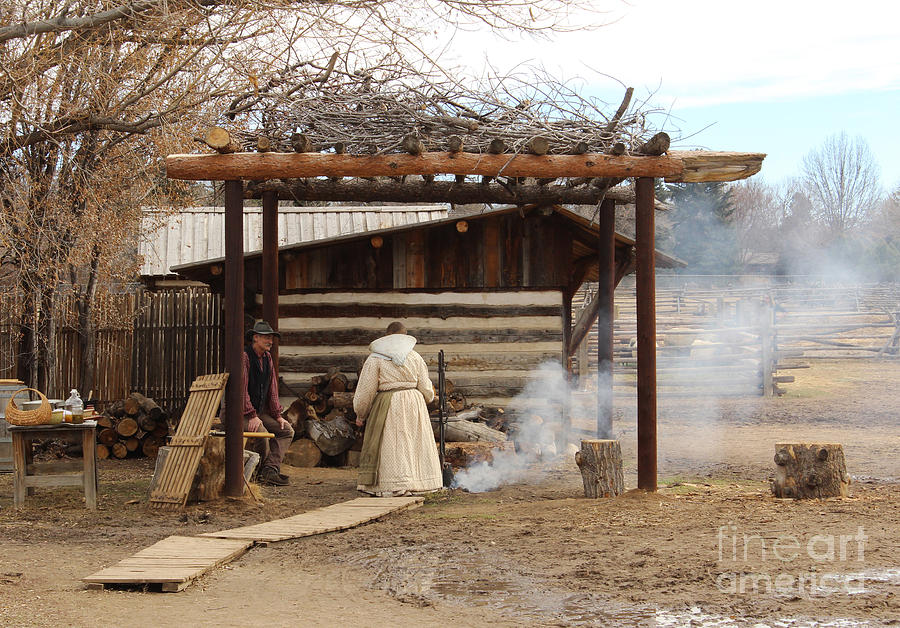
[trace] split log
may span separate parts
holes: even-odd
[[[448,421],[445,430],[445,442],[503,442],[507,440],[506,435],[502,432],[493,429],[484,424],[471,421],[461,420]],[[432,427],[436,438],[440,437],[439,436],[440,423],[438,419],[432,419]]]
[[[142,444],[142,453],[149,458],[155,458],[160,450],[161,442],[152,436],[145,439]]]
[[[103,428],[112,428],[112,417],[104,414],[100,416],[96,419],[98,427]]]
[[[113,456],[119,459],[123,459],[127,456],[128,452],[126,446],[121,442],[115,442],[111,448],[111,452]]]
[[[123,418],[116,424],[115,431],[121,436],[127,438],[133,436],[138,430],[138,422],[131,418]]]
[[[800,499],[809,498],[846,497],[849,493],[850,478],[846,470],[844,455],[841,444],[821,443],[781,443],[776,445],[775,464],[777,465],[772,487],[775,497]]]
[[[593,498],[604,497],[614,497],[624,492],[624,482],[623,465],[620,444],[617,440],[591,440],[581,440],[581,450],[575,453],[575,461],[582,474],[585,497]]]
[[[337,409],[345,409],[353,407],[353,401],[354,393],[350,392],[335,392],[331,398],[332,406]]]
[[[134,396],[130,396],[123,400],[123,405],[124,413],[131,417],[137,417],[140,411],[140,406],[138,400]]]
[[[314,441],[308,438],[300,438],[292,443],[285,455],[283,460],[286,464],[297,467],[314,467],[318,465],[322,458],[322,453]]]
[[[315,413],[310,414],[310,405],[303,399],[296,399],[284,413],[284,417],[294,429],[294,435],[295,439],[303,436],[306,432],[305,424],[307,419],[315,418]]]
[[[109,458],[110,454],[110,450],[106,445],[102,444],[96,444],[96,455],[99,460],[103,460]]]
[[[356,439],[356,431],[346,418],[339,417],[330,421],[312,420],[306,422],[306,431],[324,455],[335,456],[349,449]]]
[[[345,374],[338,372],[331,376],[323,391],[326,395],[332,395],[339,392],[344,392],[348,389],[349,380]]]
[[[118,435],[114,429],[110,428],[105,428],[99,432],[98,437],[99,442],[107,447],[111,447],[118,442]]]
[[[497,451],[514,452],[514,444],[510,441],[505,442],[460,442],[448,443],[445,448],[446,453],[445,460],[455,468],[463,468],[479,462],[491,463]]]

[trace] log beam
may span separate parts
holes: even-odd
[[[529,185],[505,186],[495,183],[460,183],[453,181],[409,181],[405,182],[360,180],[356,179],[333,181],[325,179],[314,180],[281,182],[273,180],[248,184],[245,194],[246,198],[260,198],[268,192],[275,192],[280,200],[305,201],[383,202],[422,203],[445,202],[459,204],[482,203],[511,204],[562,204],[595,205],[608,197],[620,204],[634,202],[634,193],[627,188],[606,190],[591,185],[573,188],[563,185]]]
[[[182,154],[169,155],[166,160],[168,178],[186,180],[255,180],[314,177],[363,177],[443,174],[545,178],[550,177],[677,177],[683,173],[682,161],[665,156],[618,156],[601,154],[557,155],[453,153],[445,152],[420,154],[357,155],[328,153],[280,153],[270,152],[190,155]]]

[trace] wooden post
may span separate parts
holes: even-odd
[[[773,331],[772,320],[773,312],[772,308],[765,308],[763,312],[760,332],[761,346],[762,386],[762,396],[767,397],[774,396],[773,366],[775,359],[773,349]]]
[[[568,290],[562,290],[562,318],[563,328],[562,363],[566,385],[561,411],[562,417],[562,430],[557,436],[557,450],[563,450],[568,442],[568,438],[571,431],[571,387],[572,375],[568,350],[572,329],[572,304],[573,294]]]
[[[636,235],[635,239],[636,257],[637,344],[638,362],[637,371],[637,448],[638,488],[649,491],[657,491],[656,356],[655,282],[655,253],[654,179],[650,177],[636,178]]]
[[[614,318],[614,292],[616,284],[615,243],[615,200],[606,198],[601,205],[599,215],[599,235],[598,250],[599,262],[598,275],[599,281],[597,296],[599,307],[597,324],[598,328],[597,438],[602,439],[612,439]]]
[[[241,181],[225,181],[225,249],[224,280],[225,318],[224,360],[229,376],[226,388],[225,489],[226,496],[239,497],[243,495],[243,426],[241,382],[244,316],[243,208],[243,185]]]
[[[262,311],[263,317],[276,332],[279,327],[279,307],[278,300],[279,278],[278,243],[278,206],[277,193],[273,191],[267,191],[262,194],[263,232],[262,267],[262,290],[263,296]],[[271,351],[275,367],[275,374],[276,380],[279,369],[278,352],[278,338],[275,337]]]

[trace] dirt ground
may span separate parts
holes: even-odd
[[[332,625],[337,620],[368,626],[457,625],[737,626],[888,625],[900,623],[900,461],[900,361],[847,360],[813,363],[813,369],[795,371],[797,380],[781,398],[659,400],[659,492],[648,494],[633,490],[613,500],[584,500],[578,470],[568,456],[536,466],[515,484],[477,494],[455,490],[429,498],[424,506],[352,530],[254,548],[240,559],[205,576],[180,594],[127,590],[86,591],[79,579],[173,533],[187,535],[268,520],[356,497],[354,469],[288,469],[292,486],[263,489],[264,502],[240,501],[191,506],[184,514],[155,514],[146,507],[146,490],[153,467],[146,460],[102,461],[100,510],[88,514],[75,490],[40,491],[19,513],[11,508],[11,475],[0,475],[0,625],[7,626],[145,626]],[[853,482],[849,499],[802,501],[773,499],[769,487],[776,441],[842,442]],[[618,398],[615,428],[624,450],[627,486],[635,486],[635,402]]]

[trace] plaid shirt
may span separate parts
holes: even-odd
[[[282,414],[283,410],[279,400],[277,375],[274,366],[274,362],[270,352],[266,351],[261,358],[269,361],[269,372],[272,374],[267,398],[264,409],[268,410],[268,414],[274,418],[280,418]],[[244,418],[248,420],[258,415],[250,400],[248,389],[249,375],[249,358],[246,352],[242,350],[241,354],[242,364],[242,377],[241,382],[243,413]]]

